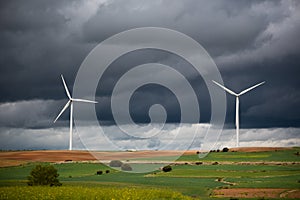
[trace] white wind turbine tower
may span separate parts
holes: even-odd
[[[88,100],[82,99],[78,99],[72,98],[70,94],[64,79],[62,74],[61,76],[66,93],[69,99],[69,100],[65,105],[59,114],[54,121],[54,124],[57,120],[68,107],[70,106],[70,126],[69,143],[69,150],[72,150],[72,136],[73,118],[73,102],[78,102],[93,103],[97,103],[99,102]]]
[[[230,94],[234,95],[235,97],[236,95],[236,118],[235,122],[236,126],[236,147],[239,147],[239,96],[240,96],[259,86],[265,83],[265,81],[264,81],[249,88],[244,90],[238,94],[236,94],[236,93],[232,91],[220,84],[213,80],[214,83],[223,89]]]

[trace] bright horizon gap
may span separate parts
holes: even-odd
[[[18,150],[29,149],[27,150],[48,149],[65,150],[68,146],[68,132],[67,134],[68,127],[57,127],[59,128],[39,129],[9,128],[1,128],[1,132],[3,133],[2,139],[0,142],[0,150]],[[300,137],[299,139],[300,128],[288,128],[244,128],[240,129],[241,147],[270,147],[274,146],[279,147],[291,147],[300,146]],[[225,128],[222,132],[220,137],[214,149],[221,149],[225,147],[231,148],[235,147],[235,128]],[[155,150],[155,145],[159,142],[163,143],[167,141],[143,140],[136,140],[136,149],[148,149]],[[81,142],[81,141],[75,125],[73,138],[74,150],[87,150]],[[196,143],[192,145],[190,149],[199,150],[199,146],[209,124],[201,124],[199,131],[201,134]],[[99,150],[114,150],[109,146],[107,141],[105,139],[96,142],[93,149],[97,149],[99,146],[103,147]],[[92,141],[95,135],[93,127],[87,126],[81,134],[82,135],[88,138]],[[121,140],[123,138],[113,138],[123,145],[122,151],[133,148],[127,147],[132,141]],[[185,133],[192,132],[197,126],[188,125],[183,127]],[[112,126],[105,126],[104,128],[110,133],[116,133],[116,127]],[[173,131],[172,126],[168,126],[169,132]],[[178,150],[175,143],[173,150]],[[137,129],[132,128],[132,131],[139,131]]]

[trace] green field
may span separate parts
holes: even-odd
[[[268,152],[245,153],[241,152],[220,152],[210,153],[208,156],[201,160],[195,155],[182,156],[179,161],[201,161],[205,162],[211,161],[220,163],[216,165],[208,164],[193,165],[187,164],[172,166],[173,170],[167,173],[158,171],[147,173],[127,173],[112,169],[103,164],[89,163],[75,163],[53,164],[60,174],[59,179],[62,183],[63,187],[54,188],[46,187],[31,187],[26,185],[27,177],[36,163],[31,163],[15,167],[10,167],[0,168],[0,199],[4,199],[5,195],[15,195],[25,190],[32,195],[33,192],[41,191],[46,195],[52,195],[54,199],[61,199],[61,190],[71,196],[75,193],[80,196],[76,199],[92,198],[101,196],[101,199],[120,199],[120,193],[128,194],[128,199],[183,199],[189,197],[205,199],[211,199],[210,195],[214,189],[221,188],[279,188],[296,189],[300,188],[300,157],[295,154],[300,148],[295,148],[291,150]],[[268,164],[251,164],[243,165],[236,162],[253,162],[268,162]],[[97,170],[110,170],[110,172],[100,175],[96,175]],[[222,162],[233,162],[228,164],[222,164]],[[279,164],[280,161],[290,163],[285,163]],[[86,196],[89,194],[93,196]]]
[[[208,155],[201,159],[201,161],[215,161],[222,162],[220,161],[235,162],[273,162],[271,161],[278,162],[289,162],[300,161],[300,156],[296,156],[295,153],[300,151],[300,148],[294,148],[290,150],[271,151],[261,152],[228,152],[224,153],[220,152],[213,152],[208,154]],[[198,155],[184,155],[177,160],[182,161],[194,161],[199,160],[199,159]]]

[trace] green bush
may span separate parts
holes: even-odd
[[[122,164],[121,169],[124,171],[132,171],[132,167],[128,164]]]
[[[51,165],[46,165],[44,166],[40,165],[36,165],[32,170],[30,173],[29,177],[28,175],[28,180],[27,184],[30,186],[45,185],[55,186],[59,186],[63,185],[59,182],[58,178],[59,174],[57,173],[57,169],[56,169]]]
[[[169,172],[172,171],[172,167],[169,165],[165,166],[161,169],[165,172]]]
[[[103,171],[99,170],[99,172],[98,170],[96,174],[98,175],[102,175],[103,173]]]
[[[112,160],[109,165],[111,167],[121,167],[123,163],[119,160]]]

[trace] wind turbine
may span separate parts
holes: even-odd
[[[213,80],[214,83],[223,89],[230,94],[236,96],[236,118],[235,122],[236,128],[236,147],[239,147],[239,96],[240,96],[261,85],[265,83],[265,81],[264,81],[249,88],[244,90],[238,94],[230,90],[217,82]]]
[[[72,136],[73,118],[73,102],[78,102],[93,103],[97,103],[99,102],[89,100],[81,99],[76,99],[71,97],[70,93],[63,77],[63,75],[61,75],[62,81],[67,95],[69,99],[69,100],[65,105],[59,114],[54,121],[54,124],[57,120],[68,107],[70,106],[70,126],[69,143],[69,150],[72,150]]]

